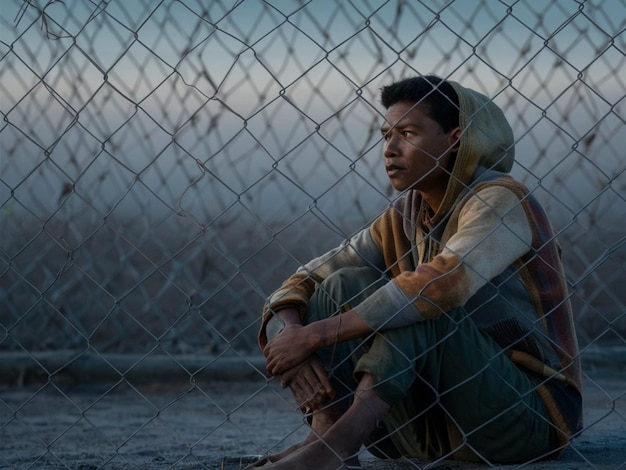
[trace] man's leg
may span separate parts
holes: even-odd
[[[389,280],[375,269],[364,267],[351,267],[342,269],[334,273],[321,284],[310,300],[308,313],[305,319],[306,325],[341,313],[360,303]],[[334,344],[316,351],[329,374],[329,378],[337,393],[334,401],[344,412],[348,408],[350,399],[358,384],[358,380],[354,377],[354,368],[359,357],[366,352],[367,345],[362,345],[360,341],[353,340]]]
[[[378,396],[374,389],[377,380],[370,374],[364,374],[354,395],[354,400],[346,411],[319,439],[308,443],[278,462],[267,466],[268,469],[279,470],[335,470],[339,468],[360,468],[357,456],[362,446],[380,421],[386,417],[390,406]]]
[[[348,456],[362,438],[377,426],[357,420],[365,408],[379,411],[385,408],[379,404],[393,405],[385,423],[389,433],[378,443],[379,447],[389,449],[389,440],[401,456],[431,458],[447,457],[494,462],[519,462],[546,455],[555,447],[552,428],[542,403],[534,389],[535,384],[509,360],[497,344],[481,331],[459,309],[436,320],[417,323],[405,328],[381,332],[359,344],[355,342],[342,343],[319,352],[337,385],[339,397],[345,399],[328,406],[341,414],[345,410],[357,376],[365,383],[375,383],[374,389],[365,394],[357,393],[358,398],[338,420],[326,420],[326,425],[316,427],[316,419],[313,415],[313,432],[315,439],[309,439],[287,458],[284,468],[307,468],[306,459],[310,460],[314,452],[336,463]],[[346,288],[356,276],[349,276],[346,270],[324,288],[312,303],[310,322],[335,314],[346,301],[352,305],[359,303],[359,296],[352,298],[351,292],[362,292],[365,296],[377,286],[370,280],[356,290]],[[334,440],[341,435],[344,445]],[[332,452],[321,451],[321,444]],[[380,275],[370,272],[375,281]],[[353,435],[355,425],[359,430]],[[371,416],[381,416],[375,412]]]
[[[312,432],[306,444],[326,435],[337,418],[349,409],[351,398],[360,378],[374,379],[376,396],[392,406],[385,423],[386,434],[378,427],[371,441],[373,453],[395,458],[401,455],[430,458],[449,457],[467,460],[484,460],[496,462],[517,462],[548,454],[554,447],[552,426],[532,380],[508,359],[503,350],[489,337],[478,329],[461,308],[442,315],[439,319],[417,323],[408,327],[377,333],[361,342],[353,341],[340,343],[317,352],[329,373],[338,396],[322,413],[313,415]],[[326,318],[359,303],[385,282],[377,271],[366,268],[348,268],[336,273],[320,286],[310,303],[308,323]]]
[[[355,371],[372,374],[378,381],[376,389],[380,396],[393,406],[385,423],[394,446],[405,456],[433,459],[442,457],[503,463],[524,461],[549,455],[556,447],[555,434],[539,395],[535,390],[536,383],[510,361],[503,350],[488,336],[479,330],[461,308],[442,315],[439,319],[417,323],[405,328],[386,331],[377,334],[368,352],[360,358]]]
[[[353,340],[319,350],[317,354],[320,358],[328,371],[331,382],[337,393],[335,399],[320,410],[313,413],[311,417],[311,432],[303,442],[296,444],[281,452],[265,457],[248,468],[265,467],[268,463],[277,462],[305,446],[317,440],[327,432],[349,408],[352,395],[358,384],[353,375],[354,364],[357,360],[350,357],[358,355],[359,344]],[[380,273],[374,269],[366,268],[345,268],[336,272],[323,282],[310,300],[307,315],[305,319],[306,324],[321,320],[345,311],[352,305],[359,303],[385,282]],[[350,463],[359,463],[353,459]]]

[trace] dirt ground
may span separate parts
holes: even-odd
[[[132,385],[125,383],[113,385],[66,386],[49,383],[41,386],[0,388],[0,468],[33,469],[240,469],[257,456],[280,449],[303,438],[308,431],[300,415],[294,408],[290,395],[275,383],[258,380]],[[589,372],[585,385],[585,430],[559,460],[530,464],[525,468],[542,469],[626,469],[626,375],[623,370]],[[380,470],[425,468],[426,463],[415,461],[375,461],[365,452],[361,457],[365,469]],[[445,461],[428,466],[434,468],[472,469],[479,467],[471,464]]]

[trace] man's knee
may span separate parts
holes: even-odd
[[[323,281],[318,287],[311,300],[310,306],[316,307],[321,306],[327,309],[332,309],[332,314],[339,312],[357,304],[362,301],[375,290],[383,285],[385,281],[384,275],[374,268],[366,267],[345,267],[334,272]]]

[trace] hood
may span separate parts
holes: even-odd
[[[460,194],[464,192],[475,177],[478,171],[492,170],[509,174],[514,161],[514,139],[512,130],[501,109],[486,96],[473,90],[466,88],[455,82],[449,81],[458,95],[460,111],[459,124],[462,131],[459,148],[445,195],[437,212],[432,219],[434,223],[442,219],[448,213]]]

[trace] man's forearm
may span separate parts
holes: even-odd
[[[305,326],[306,333],[309,339],[311,348],[317,350],[334,344],[337,342],[342,342],[366,336],[373,332],[373,331],[361,318],[354,310],[349,311],[315,322]]]
[[[276,337],[287,325],[295,324],[300,325],[301,323],[299,312],[296,308],[284,308],[274,313],[274,314],[266,326],[266,336],[268,341],[270,341]]]

